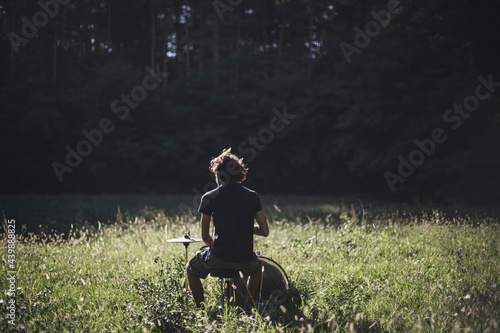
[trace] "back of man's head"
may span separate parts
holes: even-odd
[[[231,152],[231,147],[223,150],[219,156],[212,159],[210,163],[210,171],[216,175],[218,179],[224,183],[231,182],[241,183],[245,180],[248,171],[248,167],[244,164],[243,159],[232,153]]]

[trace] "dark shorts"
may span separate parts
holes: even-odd
[[[217,269],[232,270],[241,271],[244,276],[249,276],[256,273],[261,267],[261,263],[255,255],[249,262],[245,263],[234,263],[225,261],[218,258],[212,255],[208,249],[202,248],[189,262],[189,269],[192,274],[201,278],[206,278],[209,273],[213,270]]]

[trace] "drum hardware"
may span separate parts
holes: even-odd
[[[191,238],[190,236],[190,232],[186,230],[184,237],[176,238],[174,239],[166,240],[166,242],[173,243],[180,243],[184,244],[185,248],[185,253],[186,265],[188,261],[188,248],[191,243],[198,242],[202,242],[202,238]],[[188,289],[188,282],[186,278],[186,292]]]
[[[222,308],[225,303],[226,299],[229,303],[231,300],[231,294],[232,288],[229,287],[233,285],[232,284],[231,280],[241,277],[239,271],[233,270],[212,270],[210,273],[211,276],[217,278],[217,281],[220,287],[220,299],[222,303],[217,307]]]
[[[185,247],[186,251],[185,256],[186,260],[186,264],[188,261],[188,247],[191,243],[198,242],[202,242],[202,239],[200,238],[191,238],[190,236],[190,232],[188,231],[186,231],[184,237],[166,240],[166,242],[173,243],[183,243]]]

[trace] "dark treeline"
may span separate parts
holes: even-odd
[[[73,192],[100,193],[191,193],[194,186],[202,192],[209,179],[207,162],[227,145],[249,160],[250,172],[247,184],[262,193],[311,193],[322,194],[367,193],[412,200],[497,200],[499,193],[500,86],[487,81],[500,82],[500,43],[499,3],[494,1],[432,0],[394,2],[354,0],[324,1],[252,1],[72,0],[0,1],[1,35],[0,70],[2,193],[62,193]],[[289,115],[284,124],[272,119],[279,114]],[[460,111],[453,104],[470,103]],[[392,194],[387,177],[396,191]]]

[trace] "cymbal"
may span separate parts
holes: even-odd
[[[186,237],[187,236],[179,238],[178,238],[166,240],[166,242],[179,243],[189,243],[198,242],[202,242],[202,239],[200,238],[194,238]]]

